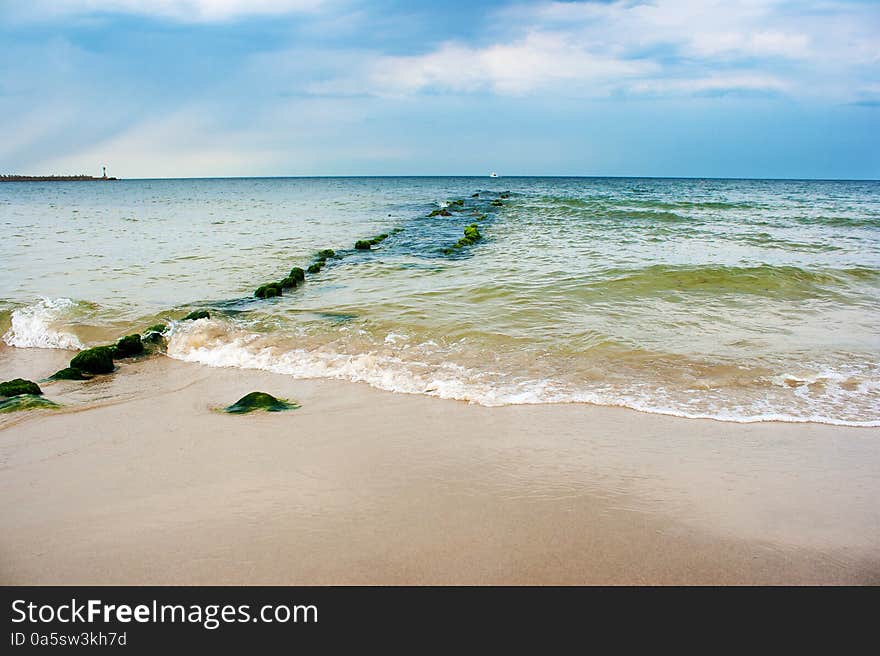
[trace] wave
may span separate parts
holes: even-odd
[[[656,199],[640,199],[623,197],[595,196],[587,198],[560,196],[543,196],[539,198],[542,203],[565,207],[579,208],[608,207],[618,207],[622,208],[631,207],[658,210],[699,210],[708,209],[713,210],[736,209],[759,209],[766,206],[760,203],[740,201],[704,200],[706,201],[690,200],[667,201]]]
[[[687,291],[710,291],[718,293],[730,293],[768,295],[787,295],[797,297],[831,288],[845,286],[857,282],[880,282],[880,270],[867,267],[855,267],[843,269],[805,269],[794,266],[764,265],[748,267],[726,266],[684,266],[654,265],[639,269],[608,269],[602,272],[602,279],[588,283],[587,287],[592,291],[609,292],[634,295],[650,295],[660,292]]]
[[[471,368],[446,360],[439,364],[412,356],[412,349],[417,353],[437,347],[432,341],[409,350],[401,346],[406,337],[392,332],[371,350],[363,352],[347,352],[338,344],[328,343],[310,348],[296,347],[293,342],[277,336],[254,333],[226,321],[213,319],[173,326],[166,355],[175,359],[212,366],[264,370],[301,379],[326,378],[366,383],[376,388],[397,393],[419,394],[489,406],[576,403],[628,408],[643,412],[697,419],[708,419],[740,423],[772,421],[799,423],[819,423],[859,427],[880,426],[880,420],[852,418],[852,413],[829,413],[808,399],[810,386],[823,385],[820,401],[830,402],[836,409],[847,409],[853,398],[876,397],[880,387],[874,371],[871,378],[855,384],[853,376],[826,371],[808,378],[783,374],[763,379],[763,389],[777,387],[783,395],[793,391],[804,404],[796,413],[773,405],[760,393],[757,400],[743,404],[727,399],[723,391],[699,408],[693,405],[694,399],[685,395],[677,398],[662,387],[635,382],[627,387],[613,386],[602,380],[591,388],[583,386],[578,388],[549,378],[522,378],[481,368]]]
[[[793,218],[796,222],[808,225],[813,225],[828,226],[832,228],[880,228],[880,216],[798,216]]]
[[[43,298],[37,303],[13,310],[10,317],[10,327],[3,337],[4,342],[8,345],[21,348],[46,348],[76,350],[84,347],[76,335],[61,329],[56,326],[75,309],[77,304],[69,298]]]

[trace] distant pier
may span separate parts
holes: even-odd
[[[117,177],[98,177],[86,175],[60,175],[40,176],[18,175],[0,175],[0,182],[44,181],[116,181]]]

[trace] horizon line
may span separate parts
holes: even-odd
[[[494,178],[488,175],[444,174],[384,174],[380,175],[360,174],[343,175],[323,174],[311,175],[241,175],[219,176],[178,176],[156,177],[116,177],[115,181],[191,180],[236,180],[259,179],[332,179],[385,178],[465,178],[498,180],[505,179],[546,178],[595,179],[633,179],[678,180],[783,181],[798,182],[880,182],[880,178],[833,178],[811,177],[761,177],[739,176],[672,176],[650,175],[576,175],[554,174],[530,175],[501,175]],[[64,177],[65,174],[3,174],[8,176],[17,175],[32,177]],[[94,179],[100,181],[103,179],[99,177]]]

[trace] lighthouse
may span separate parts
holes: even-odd
[[[102,179],[107,179],[106,166],[102,166],[102,173],[103,171]]]

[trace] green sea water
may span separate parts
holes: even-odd
[[[643,411],[735,421],[778,420],[880,426],[880,182],[550,178],[454,178],[450,177],[178,180],[1,184],[0,189],[0,259],[0,330],[8,347],[74,349],[112,339],[162,320],[172,323],[168,356],[218,366],[260,368],[299,377],[325,377],[362,381],[383,389],[491,404],[578,402],[631,407]],[[283,278],[293,266],[306,267],[324,247],[340,254],[298,288],[268,301],[252,298],[257,285]],[[483,239],[445,253],[475,221]],[[381,233],[392,235],[369,252],[354,250],[355,241]],[[203,307],[213,312],[210,320],[178,322],[188,310]],[[450,216],[427,216],[445,206]]]

